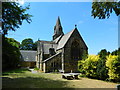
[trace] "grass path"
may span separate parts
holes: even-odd
[[[47,73],[32,73],[29,71],[25,71],[27,70],[20,72],[4,73],[4,75],[2,77],[2,82],[3,88],[116,88],[117,83],[106,82],[104,81],[91,79],[79,77],[81,78],[78,80],[69,80],[63,79],[61,78],[61,74]]]

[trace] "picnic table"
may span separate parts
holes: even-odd
[[[64,73],[63,75],[62,73],[62,78],[64,78],[70,80],[74,79],[78,79],[78,75],[81,73]]]

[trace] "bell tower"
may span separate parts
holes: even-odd
[[[59,16],[58,17],[55,27],[54,25],[54,31],[53,40],[54,40],[61,35],[64,35],[61,24]]]

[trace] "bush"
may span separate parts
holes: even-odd
[[[79,62],[79,69],[81,73],[85,74],[85,76],[90,77],[94,77],[95,78],[97,74],[96,74],[98,59],[99,61],[99,56],[97,55],[89,55],[87,59],[84,61],[83,60]],[[81,63],[81,64],[80,65],[80,63]]]
[[[120,57],[113,55],[109,55],[107,58],[106,66],[108,67],[109,71],[108,70],[109,79],[113,81],[120,81]]]
[[[120,49],[119,47],[118,54],[116,55],[112,55],[104,49],[99,52],[98,55],[89,55],[87,59],[80,60],[78,63],[79,70],[82,74],[82,76],[86,76],[91,78],[95,78],[104,80],[108,80],[116,82],[120,82],[120,57],[119,53],[120,55],[119,51],[120,53]]]
[[[38,70],[40,69],[36,67],[35,69],[34,67],[34,70]]]
[[[106,63],[106,59],[99,58],[97,66],[97,72],[96,70],[97,76],[98,79],[106,80],[108,77],[108,70],[105,64]]]
[[[19,42],[18,42],[15,40],[11,38],[3,38],[2,43],[2,47],[3,45],[2,50],[2,69],[4,70],[13,69],[11,68],[16,68],[18,66],[20,58],[19,59],[20,55],[19,46]]]

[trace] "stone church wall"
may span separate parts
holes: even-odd
[[[86,47],[83,45],[83,43],[80,38],[78,33],[76,32],[74,32],[73,35],[72,35],[67,43],[64,48],[64,68],[65,72],[72,72],[70,71],[74,72],[78,72],[78,60],[73,60],[71,57],[71,51],[72,53],[71,48],[72,42],[76,40],[79,42],[80,46],[81,50],[80,48],[81,56],[80,54],[81,58],[84,50],[87,51]]]
[[[60,54],[56,56],[43,63],[43,71],[46,72],[52,72],[57,71],[62,68],[61,64],[62,66],[61,61],[61,54]]]

